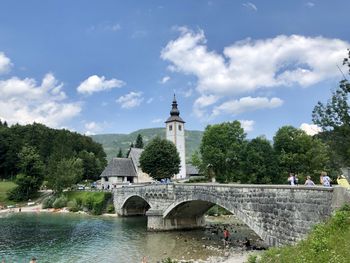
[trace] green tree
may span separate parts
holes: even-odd
[[[143,139],[141,134],[138,134],[135,145],[135,148],[140,148],[141,150],[144,146]]]
[[[19,162],[20,174],[17,175],[15,182],[18,186],[9,193],[9,198],[16,201],[20,201],[27,200],[35,196],[37,192],[42,184],[44,177],[44,165],[40,158],[40,157],[35,148],[28,146],[24,146],[19,154]]]
[[[202,163],[203,167],[210,167],[219,182],[228,182],[239,181],[242,175],[241,167],[242,156],[242,152],[245,146],[246,142],[245,138],[246,136],[243,129],[238,121],[228,122],[207,126],[204,133],[200,147],[200,153],[202,157]]]
[[[255,183],[259,184],[278,183],[284,182],[285,178],[281,178],[281,175],[279,167],[278,160],[277,156],[270,142],[266,139],[262,137],[258,137],[248,142],[243,154],[242,170],[243,169],[241,181],[243,183]]]
[[[47,186],[51,189],[57,194],[61,193],[64,189],[78,182],[82,179],[84,169],[83,168],[83,161],[78,158],[72,158],[68,159],[62,159],[58,161],[52,160],[49,165],[50,169],[50,175],[48,178],[48,184]]]
[[[332,161],[340,166],[350,166],[350,109],[349,100],[350,84],[348,80],[345,78],[339,82],[339,87],[333,92],[331,97],[326,104],[319,102],[317,104],[314,108],[312,114],[313,122],[321,127],[323,132],[317,136],[327,143],[332,149],[334,153],[332,156]],[[348,58],[344,58],[343,64],[347,66],[350,74],[350,49],[348,52]]]
[[[122,150],[120,147],[117,155],[118,158],[122,158],[123,156]]]
[[[180,172],[180,158],[175,145],[171,142],[167,140],[157,137],[149,142],[144,150],[141,155],[140,160],[140,164],[142,171],[150,175],[154,179],[158,180],[166,178],[170,178],[176,174]]]
[[[303,131],[290,126],[284,126],[279,129],[274,137],[274,148],[279,159],[279,164],[284,173],[284,177],[289,172],[297,173],[303,176],[309,175],[313,177],[314,180],[318,180],[319,172],[323,170],[330,170],[329,154],[329,150],[326,144],[324,144],[320,139],[308,135]]]

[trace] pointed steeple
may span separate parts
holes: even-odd
[[[166,123],[174,121],[185,123],[179,115],[180,115],[180,113],[177,107],[178,105],[177,103],[175,93],[174,95],[172,104],[172,108],[170,112],[170,116],[165,123]]]

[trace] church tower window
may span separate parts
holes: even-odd
[[[169,125],[169,131],[172,131],[172,125]]]

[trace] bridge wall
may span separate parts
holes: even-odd
[[[292,243],[301,239],[306,235],[313,225],[325,219],[331,214],[334,204],[340,205],[339,197],[334,199],[333,188],[295,186],[259,185],[189,184],[171,184],[167,185],[155,185],[126,187],[115,190],[114,195],[114,202],[118,215],[128,215],[124,208],[131,196],[136,195],[143,198],[150,207],[146,214],[148,218],[148,228],[152,230],[166,230],[188,228],[202,226],[204,222],[203,215],[212,205],[217,204],[227,209],[251,228],[270,246]]]

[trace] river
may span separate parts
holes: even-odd
[[[15,213],[0,217],[0,259],[4,258],[6,262],[28,262],[34,255],[39,263],[46,262],[75,262],[90,262],[139,263],[144,255],[148,258],[148,262],[156,262],[168,257],[180,259],[205,259],[211,256],[220,256],[223,252],[216,249],[222,246],[220,234],[215,234],[208,230],[181,231],[171,232],[146,232],[146,217],[120,218],[97,217],[67,213],[63,214],[43,213]]]

